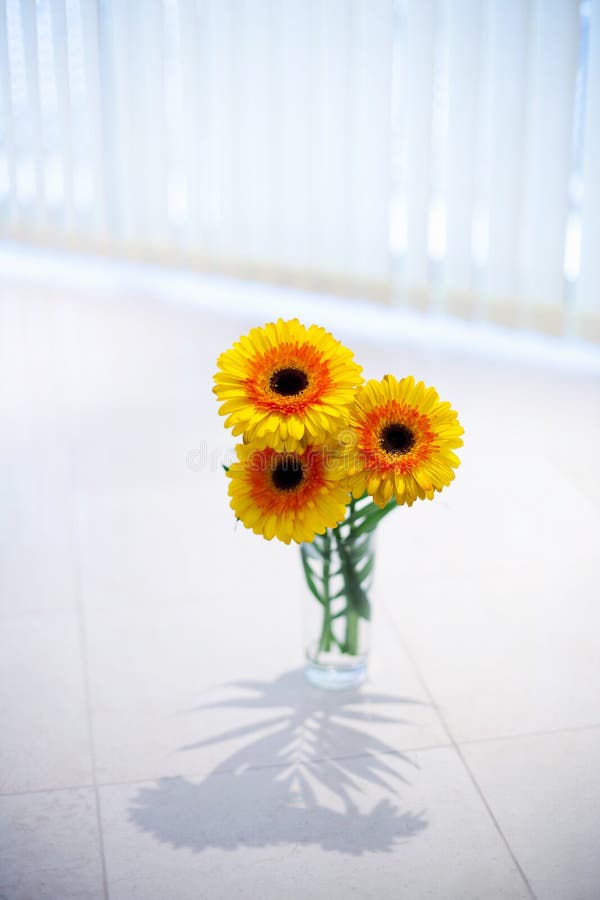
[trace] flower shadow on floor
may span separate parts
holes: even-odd
[[[366,852],[386,852],[428,827],[424,811],[402,810],[397,802],[399,789],[410,787],[404,772],[418,769],[414,761],[367,730],[367,724],[401,724],[407,720],[380,711],[413,705],[419,701],[369,691],[326,693],[308,685],[301,670],[293,670],[271,682],[243,681],[226,686],[241,691],[240,696],[199,706],[196,711],[211,708],[274,710],[280,715],[232,730],[179,749],[186,752],[246,735],[254,740],[222,761],[210,774],[198,780],[179,776],[160,779],[155,786],[141,786],[128,812],[133,823],[162,842],[199,852],[211,846],[231,850],[241,847],[311,844],[330,851],[356,855]],[[365,787],[377,798],[365,812]]]

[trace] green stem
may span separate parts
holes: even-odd
[[[344,608],[335,613],[335,614],[331,615],[331,621],[333,621],[341,617],[346,615],[347,609],[345,606]]]
[[[329,582],[330,578],[331,552],[331,537],[329,529],[325,533],[324,538],[324,542],[322,592],[323,614],[323,622],[319,645],[319,651],[330,652],[332,637],[330,586]]]
[[[352,655],[356,655],[358,650],[359,617],[357,612],[350,603],[347,603],[345,629],[345,639],[343,647],[343,652]],[[350,508],[348,540],[351,544],[354,538],[355,527],[354,522],[356,511],[356,503],[353,497],[350,503]],[[343,548],[341,539],[338,544],[343,559],[345,556],[345,545]]]
[[[334,535],[340,560],[340,567],[344,582],[347,602],[342,614],[345,619],[345,635],[344,640],[340,647],[342,653],[357,655],[358,649],[359,615],[352,601],[351,572],[352,562],[348,554],[347,545],[352,546],[355,534],[356,501],[352,498],[350,502],[350,509],[346,521],[332,531]],[[348,528],[348,533],[344,539],[341,529],[345,524]]]
[[[357,537],[367,532],[373,531],[382,520],[397,506],[396,502],[393,500],[384,507],[382,509],[375,504],[372,504],[366,509],[364,518],[360,517],[359,520],[360,524],[357,526],[351,522],[351,529],[354,528],[353,535]]]
[[[352,655],[358,655],[359,615],[355,610],[349,607],[346,614],[346,621],[345,640],[343,646],[343,652]]]
[[[334,643],[344,654],[357,655],[359,651],[359,619],[370,619],[370,603],[363,583],[370,573],[373,564],[372,555],[369,559],[369,538],[362,537],[374,531],[379,522],[397,505],[393,500],[382,509],[372,502],[364,503],[367,494],[357,500],[351,498],[346,519],[333,529],[329,529],[315,540],[317,559],[320,555],[322,567],[320,573],[314,571],[309,563],[309,553],[305,546],[301,545],[301,554],[305,577],[310,590],[323,607],[323,615],[319,645],[319,652],[329,652]],[[345,631],[343,640],[339,639],[333,631],[333,621],[344,617]],[[343,576],[343,587],[331,596],[331,580],[339,575]],[[344,595],[347,603],[344,608],[332,614],[332,602]],[[333,540],[338,553],[339,566],[332,572],[331,557]]]

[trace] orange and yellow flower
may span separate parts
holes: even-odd
[[[248,445],[239,445],[236,449],[238,458],[228,469],[230,505],[239,520],[247,527],[269,540],[275,537],[284,542],[311,542],[316,534],[321,534],[344,519],[349,496],[343,470],[333,457],[329,457],[324,448],[308,446],[302,453],[286,451],[279,452],[269,448],[257,449]]]
[[[251,443],[257,448],[270,447],[279,451],[300,451],[309,444],[325,443],[328,437],[344,427],[349,406],[353,400],[356,387],[362,383],[361,368],[354,360],[352,353],[323,328],[313,325],[307,328],[296,319],[279,321],[254,328],[219,357],[214,392],[221,403],[219,412],[227,417],[225,424],[235,436],[242,435],[245,443]]]
[[[436,491],[440,491],[454,479],[454,470],[461,462],[453,451],[462,445],[463,429],[449,403],[441,401],[436,390],[410,376],[399,380],[388,374],[381,382],[370,380],[357,392],[355,402],[350,412],[350,422],[355,439],[355,446],[345,451],[351,491],[354,497],[361,497],[366,490],[381,508],[394,497],[397,503],[411,505],[417,499],[432,499]]]

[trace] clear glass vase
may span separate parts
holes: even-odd
[[[333,690],[351,689],[362,683],[366,678],[369,647],[371,608],[369,594],[374,563],[374,534],[347,521],[321,535],[317,535],[313,542],[301,545],[302,561],[308,588],[304,611],[305,648],[306,660],[305,674],[311,683],[321,688]]]

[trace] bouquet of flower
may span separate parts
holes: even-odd
[[[236,448],[237,461],[228,468],[230,504],[238,520],[264,538],[299,543],[305,580],[321,611],[317,637],[308,646],[309,676],[315,683],[344,687],[364,679],[365,651],[359,627],[370,619],[369,587],[374,563],[372,536],[377,525],[397,504],[411,506],[416,499],[431,499],[453,480],[459,460],[454,451],[461,446],[463,430],[450,403],[441,401],[436,390],[409,376],[398,380],[391,375],[364,383],[353,353],[320,326],[280,320],[253,329],[219,357],[214,389],[227,427],[242,440]]]

